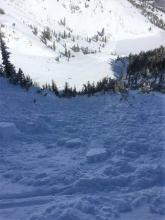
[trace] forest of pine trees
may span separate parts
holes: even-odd
[[[149,86],[152,90],[164,91],[165,89],[165,47],[161,46],[160,48],[153,50],[152,50],[145,52],[141,52],[140,54],[136,55],[129,55],[129,63],[127,72],[128,86],[132,88],[139,88],[144,86],[145,85]]]
[[[110,91],[114,92],[117,91],[122,92],[127,89],[122,87],[121,87],[118,81],[118,80],[106,77],[96,83],[92,83],[88,82],[87,84],[84,84],[82,90],[78,91],[77,91],[75,87],[74,88],[70,87],[68,83],[65,83],[65,86],[63,90],[59,91],[57,86],[53,80],[51,84],[45,84],[43,87],[44,91],[45,89],[52,92],[57,96],[61,98],[61,97],[65,97],[69,98],[77,96],[87,95],[88,96],[92,96],[97,93],[100,92],[106,92]]]

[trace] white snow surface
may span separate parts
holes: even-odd
[[[161,45],[165,45],[165,33],[161,30],[151,24],[146,18],[142,16],[140,11],[135,8],[126,0],[58,0],[0,0],[0,7],[5,11],[5,15],[0,15],[0,23],[5,34],[6,38],[6,42],[10,49],[12,61],[18,69],[20,66],[26,74],[41,85],[45,84],[46,82],[50,83],[53,79],[61,89],[66,81],[72,86],[76,86],[79,90],[86,81],[97,81],[106,76],[114,76],[113,72],[110,65],[110,59],[114,59],[118,55],[122,56],[137,52],[144,50],[152,49]],[[71,39],[61,39],[59,43],[54,37],[56,48],[56,52],[45,46],[40,40],[40,36],[45,27],[48,27],[57,34],[62,33],[71,29],[71,34],[75,39],[74,43]],[[76,53],[71,50],[72,57],[69,62],[63,56],[58,63],[55,59],[65,50],[64,47],[65,43],[68,50],[77,43],[81,47],[87,47],[91,50],[98,52],[94,54],[85,55],[81,52]],[[104,27],[107,40],[107,42],[104,46],[102,41],[88,43],[85,39],[95,36],[99,30],[100,33]],[[33,35],[31,27],[38,27],[38,36]],[[67,24],[64,26],[58,23],[65,18]],[[48,46],[52,46],[52,42],[47,42]]]
[[[99,94],[93,97],[79,97],[71,99],[58,99],[54,95],[40,96],[34,88],[27,92],[18,87],[9,84],[1,77],[0,82],[0,138],[3,133],[3,127],[13,131],[17,130],[20,135],[11,135],[7,138],[0,140],[0,220],[116,220],[163,220],[165,216],[165,138],[164,134],[165,128],[165,95],[157,93],[143,94],[136,92],[130,92],[127,101],[121,101],[119,94],[107,94],[103,96]],[[95,163],[89,163],[86,157],[94,157]],[[107,155],[100,160],[100,157],[105,156],[105,151]]]

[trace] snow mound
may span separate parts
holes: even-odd
[[[86,155],[87,161],[90,163],[95,163],[101,161],[105,161],[103,160],[107,159],[108,153],[106,149],[104,148],[93,148],[89,150]]]
[[[77,138],[73,139],[66,141],[65,146],[69,148],[76,148],[81,146],[82,144],[82,140],[80,138]]]
[[[4,122],[0,122],[0,138],[4,140],[6,140],[11,138],[15,136],[19,133],[18,129],[17,129],[15,124],[14,123]]]

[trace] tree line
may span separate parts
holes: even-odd
[[[87,95],[88,96],[92,96],[99,92],[103,92],[104,93],[109,91],[114,92],[126,92],[127,90],[125,85],[121,83],[116,79],[112,79],[108,77],[104,77],[104,78],[96,83],[90,83],[89,81],[85,84],[83,85],[81,90],[79,91],[77,91],[76,87],[70,87],[68,83],[65,83],[64,89],[62,90],[58,90],[58,88],[55,82],[53,80],[51,84],[46,84],[43,86],[43,90],[47,90],[52,92],[57,96],[61,98],[62,97],[67,97],[67,98],[79,96],[83,96]]]
[[[4,77],[10,80],[8,81],[13,84],[18,85],[27,89],[31,87],[33,85],[33,81],[32,80],[29,76],[25,76],[22,70],[19,67],[19,69],[17,72],[14,66],[10,61],[10,52],[9,52],[5,42],[3,39],[3,35],[4,34],[0,33],[0,47],[2,59],[2,64],[0,70],[1,68],[0,74]]]

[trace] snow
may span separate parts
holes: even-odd
[[[80,138],[76,138],[74,139],[73,139],[66,141],[65,146],[69,148],[75,147],[73,148],[77,147],[81,147],[82,143],[82,140]],[[69,130],[72,130],[74,128],[70,127],[69,126]]]
[[[107,153],[106,149],[102,148],[92,148],[94,149],[90,149],[87,153],[86,155],[88,163],[89,162],[97,162],[105,160],[107,157]]]
[[[165,215],[164,210],[165,174],[164,149],[165,109],[165,98],[163,94],[157,93],[143,94],[139,92],[130,92],[127,101],[120,101],[120,94],[107,94],[103,96],[99,94],[93,97],[79,97],[71,99],[59,99],[49,93],[46,97],[37,93],[36,89],[32,89],[28,92],[18,87],[8,84],[5,79],[0,78],[0,136],[5,133],[3,129],[8,128],[7,138],[0,140],[0,219],[5,220],[71,220],[97,220],[113,220],[117,219],[122,220],[142,219],[163,220]],[[14,136],[16,128],[19,132],[19,136]],[[36,104],[32,101],[36,98]]]
[[[0,16],[0,21],[3,26],[1,29],[5,34],[7,43],[11,52],[11,59],[17,68],[21,67],[26,74],[41,85],[49,83],[54,79],[57,84],[60,88],[64,87],[65,82],[69,82],[70,85],[78,89],[82,88],[82,85],[88,81],[92,82],[97,81],[106,76],[114,77],[114,74],[109,64],[111,59],[115,59],[118,55],[123,56],[143,50],[153,49],[161,45],[165,45],[165,35],[164,31],[159,29],[151,24],[146,18],[142,16],[140,11],[135,8],[126,0],[93,0],[89,1],[71,0],[62,0],[58,1],[54,0],[35,0],[31,1],[15,0],[0,0],[0,4],[6,14]],[[56,51],[52,50],[44,45],[40,40],[41,31],[47,26],[58,34],[64,32],[64,30],[68,32],[68,28],[72,30],[72,34],[75,38],[75,43],[70,39],[61,39],[60,42],[56,41]],[[64,43],[69,49],[74,45],[78,44],[83,47],[88,47],[92,50],[97,50],[96,54],[83,55],[82,52],[76,53],[72,52],[73,58],[68,62],[65,57],[60,58],[60,63],[55,60],[64,50]],[[102,49],[102,42],[95,42],[87,43],[86,38],[92,37],[105,28],[105,35],[108,41]],[[38,28],[38,36],[33,35],[31,26]],[[66,18],[66,26],[60,25],[59,22],[62,19]],[[53,42],[48,42],[49,47]]]
[[[18,133],[18,131],[14,123],[2,122],[0,122],[0,138],[2,139],[6,139],[7,141],[7,139],[17,135]]]
[[[70,99],[58,98],[48,92],[47,96],[38,93],[36,87],[27,91],[11,84],[0,77],[0,195],[0,220],[118,220],[165,220],[165,163],[164,159],[165,145],[164,131],[165,127],[165,95],[158,93],[143,94],[137,91],[130,91],[126,100],[122,101],[120,94],[98,94],[92,97],[78,97]],[[87,1],[83,0],[0,0],[0,7],[5,10],[5,15],[0,15],[1,30],[5,33],[5,39],[11,53],[11,60],[17,68],[21,67],[25,73],[30,75],[33,79],[41,85],[54,79],[59,87],[63,88],[65,81],[79,89],[88,81],[97,81],[106,76],[113,76],[121,71],[121,64],[112,62],[118,55],[123,56],[165,45],[165,32],[152,25],[146,18],[142,16],[140,10],[136,9],[126,0],[93,0]],[[102,41],[87,43],[86,38],[93,36],[104,27],[107,43],[95,54],[83,55],[82,51],[77,53],[71,52],[73,56],[68,63],[66,57],[61,57],[58,63],[56,59],[64,49],[64,43],[69,48],[77,44],[84,47],[88,46],[92,50],[98,50]],[[70,28],[75,39],[75,43],[70,39],[61,39],[60,43],[56,40],[56,51],[45,46],[40,40],[40,35],[46,25],[58,34]],[[32,32],[31,25],[38,28],[39,35],[35,36]],[[60,25],[59,20],[66,18],[66,26]],[[158,15],[163,17],[162,12],[157,11]],[[52,41],[47,44],[51,46]]]

